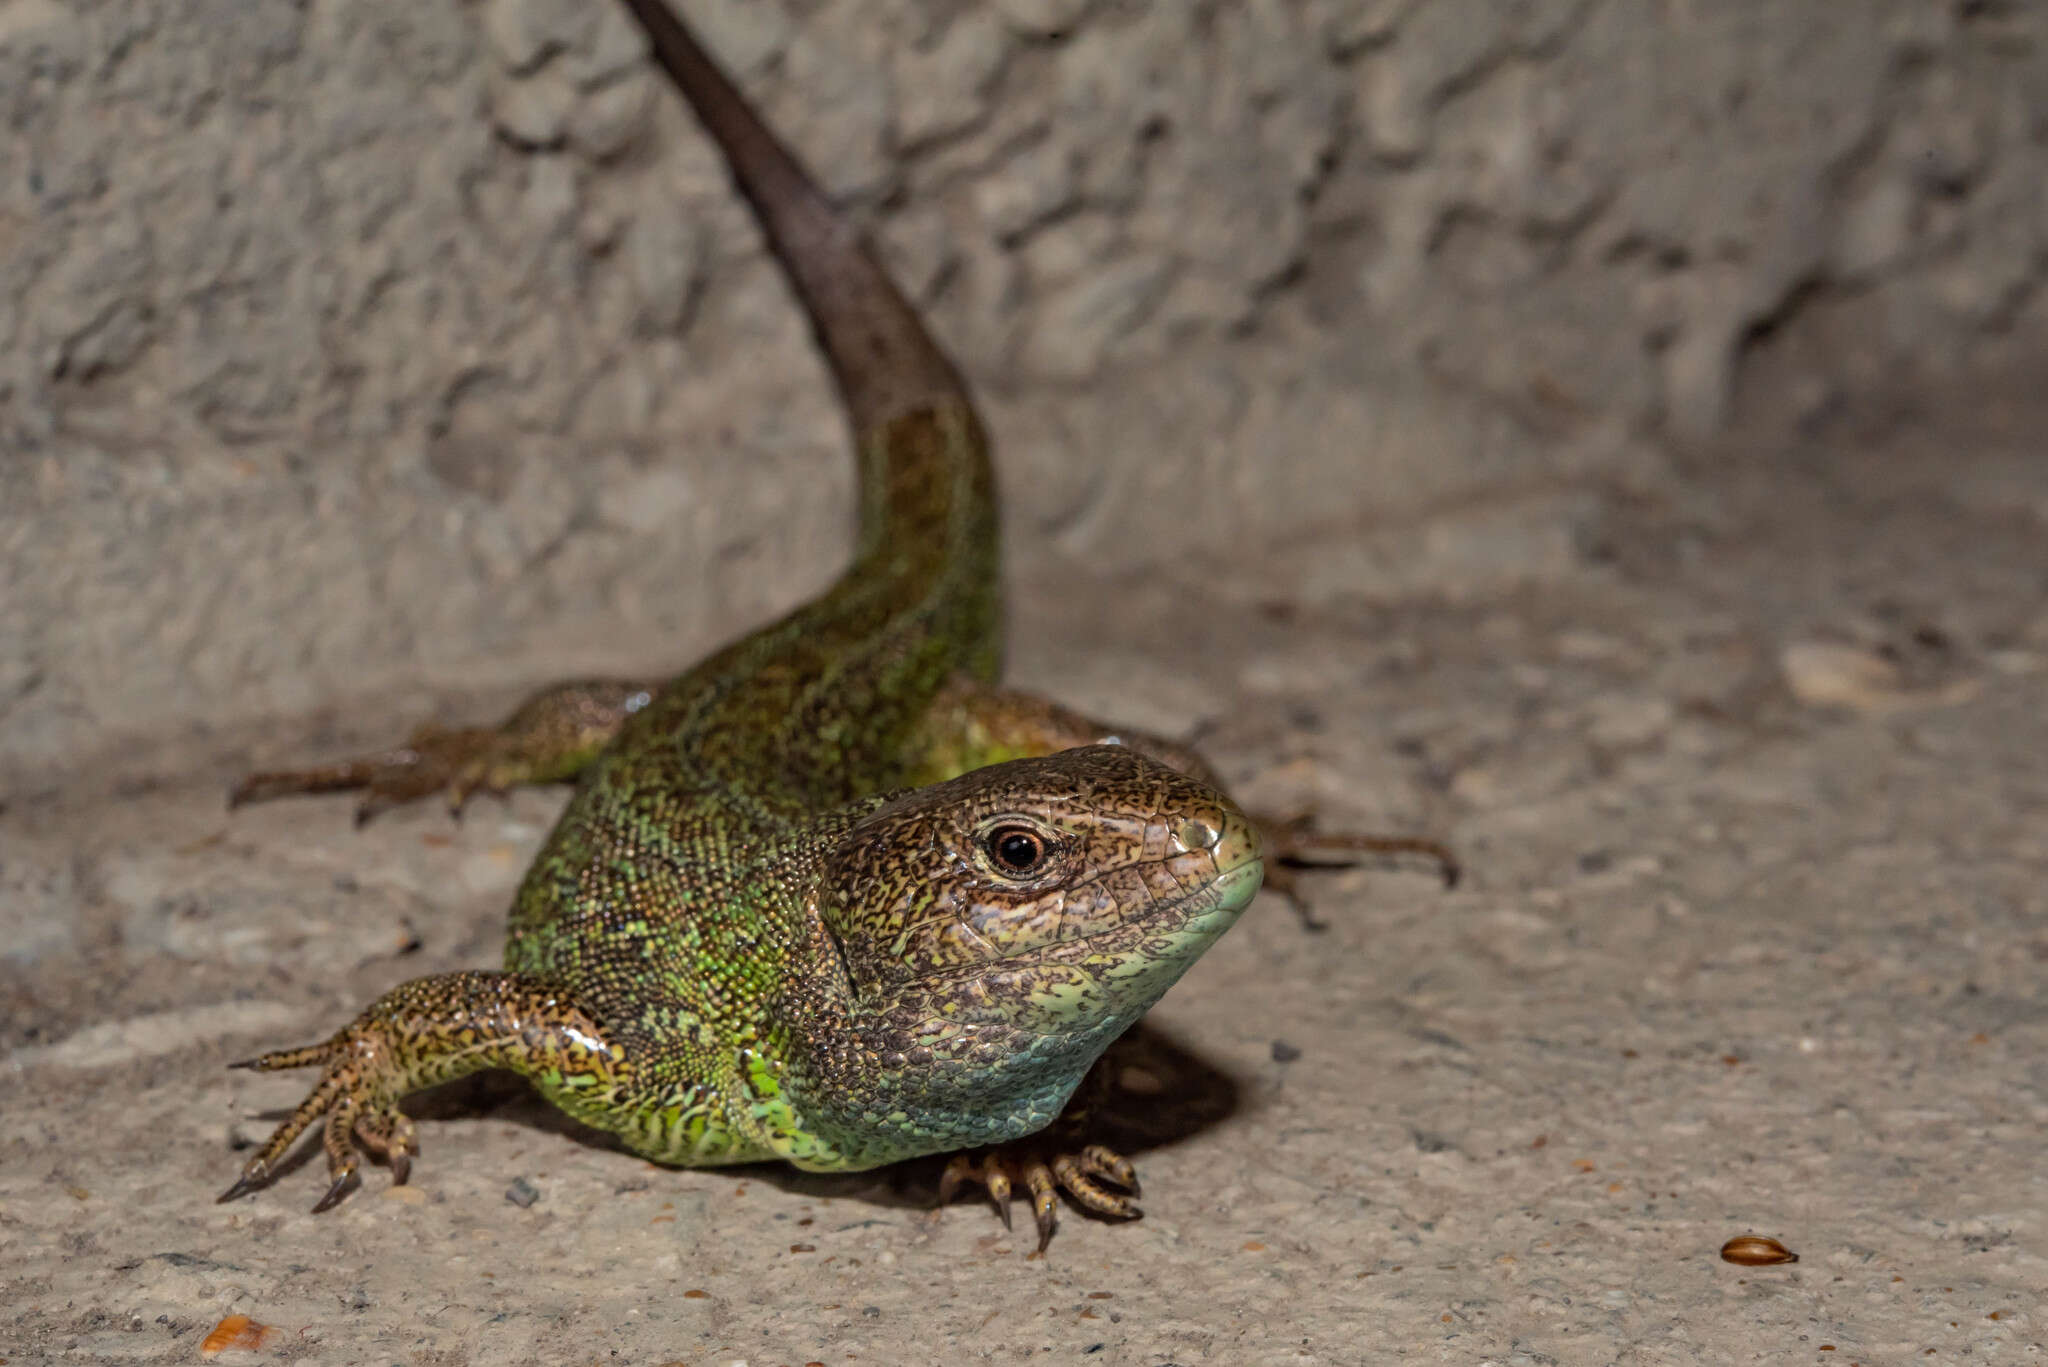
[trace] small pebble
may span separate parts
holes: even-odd
[[[541,1198],[541,1192],[524,1178],[520,1177],[514,1179],[505,1191],[505,1198],[513,1204],[522,1208],[529,1208]]]
[[[1273,1062],[1284,1064],[1290,1063],[1300,1058],[1302,1053],[1301,1049],[1283,1040],[1272,1040],[1270,1049]]]
[[[1787,685],[1797,700],[1812,706],[1837,707],[1868,713],[1881,712],[1896,706],[1903,700],[1901,676],[1896,666],[1874,653],[1856,646],[1808,640],[1789,644],[1780,653],[1780,666]]]

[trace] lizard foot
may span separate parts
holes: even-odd
[[[965,1153],[953,1156],[941,1177],[937,1205],[948,1204],[965,1183],[977,1183],[985,1189],[1007,1229],[1011,1226],[1009,1203],[1014,1188],[1021,1184],[1030,1194],[1039,1239],[1032,1258],[1043,1256],[1056,1227],[1057,1193],[1062,1190],[1083,1209],[1106,1216],[1128,1219],[1141,1214],[1133,1199],[1141,1193],[1132,1163],[1103,1145],[1087,1145],[1073,1152],[1048,1153],[1031,1147],[1014,1145],[984,1153],[979,1158]],[[1097,1179],[1105,1180],[1130,1194],[1123,1195],[1103,1189]]]
[[[1457,886],[1463,869],[1454,852],[1446,844],[1427,838],[1318,831],[1312,813],[1284,819],[1257,818],[1268,856],[1264,886],[1288,899],[1307,930],[1323,930],[1329,924],[1315,918],[1301,886],[1301,874],[1314,869],[1349,867],[1359,861],[1344,856],[1417,854],[1435,862],[1445,889]]]
[[[395,1184],[403,1184],[409,1176],[412,1156],[417,1152],[413,1121],[398,1109],[398,1093],[384,1084],[392,1049],[380,1026],[360,1019],[322,1044],[270,1052],[229,1066],[264,1072],[317,1065],[324,1071],[312,1091],[246,1164],[237,1180],[216,1201],[225,1203],[267,1184],[279,1160],[314,1122],[325,1118],[324,1141],[331,1185],[312,1209],[317,1214],[333,1208],[359,1185],[359,1143],[387,1161]]]
[[[496,728],[452,728],[422,725],[403,746],[340,762],[246,776],[230,793],[229,808],[291,795],[361,790],[355,821],[359,827],[383,811],[441,792],[451,814],[458,816],[477,792],[501,795],[516,786],[570,779],[601,750],[628,717],[652,699],[654,686],[628,681],[588,681],[555,686],[531,697]]]
[[[229,795],[230,808],[290,795],[359,790],[363,793],[355,812],[355,824],[360,827],[382,812],[441,791],[451,813],[458,816],[476,792],[503,793],[519,781],[520,771],[497,732],[484,729],[448,729],[429,725],[421,727],[404,746],[344,761],[298,769],[256,773],[243,778]]]
[[[271,1052],[231,1066],[267,1072],[311,1066],[322,1070],[311,1092],[246,1163],[240,1176],[218,1199],[228,1202],[268,1183],[286,1152],[313,1123],[323,1120],[330,1186],[313,1211],[331,1210],[357,1185],[362,1149],[385,1159],[397,1184],[406,1182],[417,1147],[413,1122],[398,1105],[411,1092],[490,1068],[508,1068],[534,1081],[557,1106],[568,1096],[599,1111],[627,1085],[630,1068],[624,1049],[607,1041],[603,1028],[557,981],[532,974],[463,971],[410,980],[386,992],[349,1024],[322,1043]]]

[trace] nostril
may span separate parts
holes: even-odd
[[[1191,851],[1214,849],[1221,839],[1219,825],[1196,818],[1191,818],[1182,822],[1176,831],[1176,836],[1185,848]]]

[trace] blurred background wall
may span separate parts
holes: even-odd
[[[1568,572],[1633,498],[1656,496],[1732,441],[1853,440],[1987,386],[2035,388],[2048,347],[2048,17],[2021,0],[1864,0],[1856,5],[1747,0],[696,0],[685,7],[830,187],[859,208],[984,395],[997,436],[1017,583],[1058,561],[1255,600],[1457,594]],[[0,779],[24,784],[155,736],[285,719],[403,686],[457,689],[677,666],[827,581],[849,544],[843,433],[803,327],[711,153],[610,6],[570,0],[342,4],[285,0],[7,0],[0,21]]]

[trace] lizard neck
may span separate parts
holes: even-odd
[[[889,599],[953,646],[958,667],[987,680],[999,674],[999,520],[986,436],[977,413],[964,402],[943,402],[891,420],[859,442],[857,467],[860,490],[859,533],[853,563],[823,601],[853,603],[870,596]]]
[[[906,783],[917,766],[916,741],[934,696],[957,673],[994,678],[1000,654],[997,524],[985,438],[971,408],[951,402],[900,415],[869,435],[860,447],[861,521],[854,562],[827,593],[715,655],[676,681],[632,721],[598,769],[597,784],[673,805],[663,794],[688,794],[686,816],[700,823],[758,831],[786,831],[815,820],[819,813]],[[673,819],[669,812],[647,812],[652,822]]]
[[[1004,1143],[1038,1131],[1058,1118],[1082,1079],[1107,1047],[1143,1014],[1144,1004],[1074,1022],[1071,1030],[1048,1032],[990,1018],[975,1019],[972,1003],[956,1000],[943,983],[878,1003],[861,1001],[848,990],[813,1000],[813,1014],[792,1016],[778,1081],[796,1139],[775,1144],[778,1155],[812,1170],[860,1169],[900,1160],[906,1156]],[[829,980],[838,966],[821,966]]]

